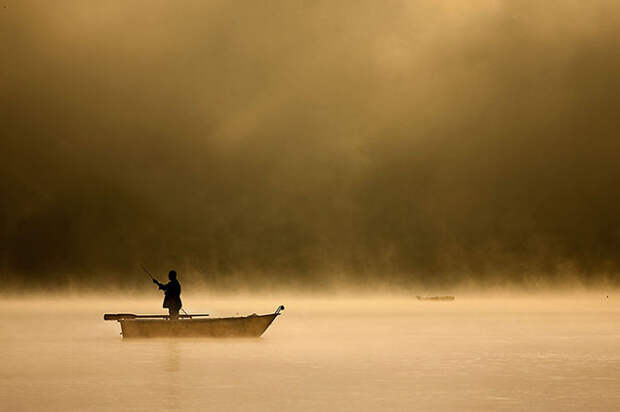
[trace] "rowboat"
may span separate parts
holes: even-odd
[[[415,297],[419,300],[428,301],[451,301],[455,300],[455,296],[417,296]]]
[[[104,320],[114,320],[119,322],[123,338],[185,337],[260,337],[285,307],[281,304],[274,313],[262,315],[253,314],[248,316],[240,317],[208,318],[209,314],[181,315],[174,317],[163,315],[108,314],[104,314]]]

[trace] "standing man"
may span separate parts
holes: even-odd
[[[166,284],[161,283],[155,279],[153,279],[153,282],[158,285],[159,289],[163,290],[165,292],[165,296],[163,304],[163,308],[167,308],[169,310],[169,314],[171,318],[177,318],[182,305],[180,297],[181,291],[181,286],[177,279],[177,275],[176,271],[172,270],[167,274],[170,281]]]

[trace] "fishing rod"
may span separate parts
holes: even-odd
[[[152,280],[156,280],[155,279],[148,269],[143,265],[142,264],[142,269],[147,273]]]

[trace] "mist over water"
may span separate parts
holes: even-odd
[[[281,302],[288,307],[260,339],[165,339],[121,340],[117,322],[103,322],[102,312],[158,313],[155,300],[128,296],[87,296],[80,299],[33,297],[26,299],[5,299],[0,302],[0,400],[6,410],[249,410],[343,411],[416,410],[564,410],[607,411],[617,409],[620,360],[617,349],[620,306],[614,296],[574,294],[556,295],[483,297],[467,294],[450,303],[417,301],[401,295],[343,296],[309,296],[287,294],[235,296],[195,294],[186,297],[186,306],[192,312],[208,312],[215,316],[272,312]]]
[[[9,410],[139,410],[294,411],[615,410],[620,403],[619,305],[616,295],[620,265],[620,138],[620,3],[616,1],[544,1],[350,0],[163,1],[5,0],[0,5],[0,406]],[[260,339],[120,339],[118,322],[103,322],[103,313],[164,313],[160,295],[140,266],[145,265],[162,281],[171,268],[179,272],[184,310],[220,317],[272,313],[281,303],[287,307]],[[457,295],[452,302],[417,301],[415,295]]]
[[[568,274],[582,283],[617,280],[620,241],[618,115],[620,90],[619,9],[618,1],[505,2],[393,1],[262,1],[250,2],[201,1],[7,2],[0,12],[1,57],[0,78],[1,153],[0,268],[3,279],[27,287],[41,287],[113,283],[132,287],[141,261],[159,272],[174,268],[214,287],[228,288],[233,277],[238,283],[316,285],[337,274],[354,284],[370,281],[451,285],[470,280],[481,284],[528,283],[533,279],[556,283]]]

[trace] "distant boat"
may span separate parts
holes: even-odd
[[[454,301],[456,297],[452,296],[417,296],[415,297],[419,300],[428,301]]]
[[[204,314],[196,315],[179,315],[179,319],[172,319],[166,315],[104,314],[104,320],[117,320],[120,324],[123,338],[185,337],[260,337],[285,307],[282,304],[274,313],[263,315],[254,314],[243,317],[209,318],[200,318],[208,316]]]

